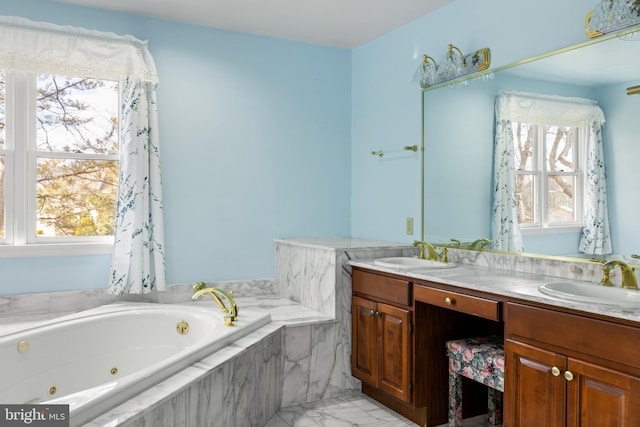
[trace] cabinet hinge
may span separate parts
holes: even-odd
[[[409,392],[412,393],[413,391],[413,385],[411,381],[409,381]]]
[[[413,323],[410,323],[408,324],[409,334],[412,334],[413,333],[413,329],[414,329]]]

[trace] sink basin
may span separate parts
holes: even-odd
[[[391,257],[387,258],[382,258],[374,260],[374,264],[384,267],[407,270],[414,269],[441,269],[454,267],[456,264],[452,262],[444,262],[421,259],[413,257]]]
[[[640,307],[640,291],[632,290],[628,290],[616,287],[607,287],[595,285],[589,285],[566,281],[558,281],[545,284],[538,287],[539,291],[547,295],[570,300],[602,304],[612,304],[628,306],[636,306]]]

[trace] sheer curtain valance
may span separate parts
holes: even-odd
[[[0,69],[33,72],[43,72],[64,75],[82,75],[102,79],[121,80],[127,77],[156,85],[158,81],[155,64],[145,42],[130,36],[121,36],[113,33],[94,31],[81,28],[31,21],[22,17],[0,16]]]
[[[605,120],[604,113],[595,101],[583,98],[518,92],[507,92],[501,91],[499,96],[501,115],[513,122],[523,122],[538,125],[561,124],[565,126],[587,126],[594,122],[603,124]]]

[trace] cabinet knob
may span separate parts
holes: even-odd
[[[553,376],[557,376],[556,377],[560,375],[560,369],[554,366],[554,367],[551,368],[551,372]]]
[[[374,314],[375,317],[380,317],[380,313],[376,311]]]
[[[375,311],[374,310],[370,310],[370,316],[374,316],[375,315]]]
[[[451,305],[453,304],[453,300],[449,297],[446,297],[445,300],[445,304],[447,305]]]
[[[569,371],[565,371],[564,376],[567,381],[572,381],[574,377],[572,373]]]

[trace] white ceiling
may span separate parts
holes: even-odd
[[[60,2],[149,16],[168,20],[213,27],[342,48],[354,48],[402,26],[455,0],[54,0]]]

